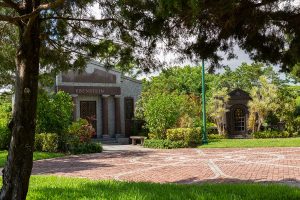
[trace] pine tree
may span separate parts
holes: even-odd
[[[3,172],[3,184],[0,199],[25,199],[27,194],[32,165],[34,135],[39,72],[41,68],[53,72],[84,67],[88,58],[97,57],[108,67],[115,65],[127,70],[135,66],[147,71],[152,68],[162,66],[157,60],[157,53],[162,50],[172,50],[181,53],[182,57],[196,59],[202,58],[210,60],[213,66],[217,66],[222,57],[217,54],[219,50],[226,52],[229,57],[233,57],[233,49],[235,42],[255,59],[268,62],[281,64],[283,70],[289,70],[300,60],[300,15],[299,6],[292,4],[293,0],[218,0],[214,1],[200,0],[85,0],[78,1],[58,0],[0,0],[0,44],[5,50],[0,50],[1,74],[12,75],[15,86],[15,101],[13,118],[9,126],[12,132],[12,137],[7,164]],[[95,17],[92,10],[93,6],[98,8]],[[16,52],[13,61],[10,55]],[[15,61],[15,69],[11,66]],[[1,34],[11,32],[16,34]]]

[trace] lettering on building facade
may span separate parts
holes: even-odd
[[[58,86],[57,88],[58,92],[59,90],[64,91],[71,94],[89,95],[119,95],[121,94],[121,90],[120,87],[102,87],[84,86]]]

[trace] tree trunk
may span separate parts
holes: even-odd
[[[258,122],[257,131],[255,132],[260,132],[261,128],[261,124],[262,124],[259,118]]]
[[[40,36],[39,38],[40,28],[40,22],[37,16],[30,25],[19,24],[19,46],[17,50],[16,61],[16,67],[15,100],[13,112],[13,118],[10,124],[10,129],[12,132],[12,136],[8,155],[8,159],[5,167],[3,170],[3,185],[1,190],[0,199],[11,200],[21,200],[26,199],[33,162],[34,139],[35,131],[35,124],[37,101],[38,82],[39,64]]]

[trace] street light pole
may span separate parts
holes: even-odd
[[[207,139],[206,124],[206,108],[205,91],[205,74],[204,59],[202,59],[202,121],[203,119],[202,128],[202,144],[206,144],[208,143]]]

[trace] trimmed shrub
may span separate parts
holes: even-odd
[[[39,151],[50,152],[57,152],[58,150],[58,135],[54,133],[43,133],[39,134],[36,134],[35,137],[35,150]]]
[[[197,144],[201,144],[201,129],[199,128],[178,128],[174,129],[168,129],[166,133],[166,136],[168,140],[173,141],[183,141],[186,147],[187,146],[196,146]]]
[[[207,135],[208,139],[213,140],[225,139],[226,138],[225,135],[215,134],[209,134]]]
[[[265,130],[267,131],[256,132],[252,133],[252,136],[255,138],[287,138],[292,136],[293,135],[286,131],[278,131],[272,130],[274,131]]]
[[[72,154],[80,154],[97,153],[101,153],[103,149],[101,143],[91,142],[87,143],[80,143],[74,146],[73,146],[69,149]]]
[[[148,148],[165,149],[182,148],[187,147],[183,141],[173,141],[166,139],[167,140],[157,139],[146,139],[143,146]]]

